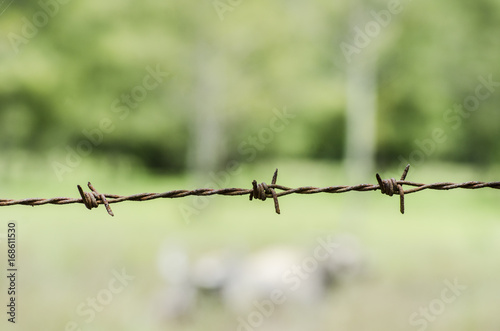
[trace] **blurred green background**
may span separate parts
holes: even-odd
[[[251,180],[270,182],[274,168],[279,168],[278,183],[292,187],[374,183],[376,170],[385,178],[398,177],[407,163],[412,164],[407,180],[426,183],[442,181],[500,180],[500,78],[499,53],[500,3],[493,1],[386,1],[316,2],[281,1],[270,3],[243,1],[160,2],[74,1],[43,0],[39,2],[11,1],[0,4],[0,199],[65,196],[78,197],[76,186],[91,181],[100,192],[119,195],[207,187],[250,187]],[[489,189],[473,191],[425,192],[407,196],[407,214],[400,216],[397,201],[378,194],[353,192],[339,195],[286,196],[280,199],[282,215],[275,216],[271,202],[249,202],[247,197],[186,198],[112,204],[116,217],[110,218],[102,207],[88,212],[82,205],[0,208],[1,232],[5,235],[8,221],[17,221],[19,236],[19,329],[63,329],[74,320],[82,330],[236,329],[236,320],[220,303],[212,303],[187,320],[171,322],[157,318],[152,307],[154,294],[166,286],[157,269],[158,252],[166,239],[182,242],[191,257],[222,247],[243,246],[251,250],[277,244],[308,245],[321,235],[348,233],[359,240],[368,264],[363,277],[330,289],[321,330],[420,330],[408,318],[440,296],[444,281],[457,279],[468,289],[424,328],[430,330],[495,330],[500,322],[495,308],[500,288],[495,276],[500,270],[495,258],[499,248],[498,193]],[[136,278],[87,324],[75,307],[107,286],[113,270],[125,269]]]

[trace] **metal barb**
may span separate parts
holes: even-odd
[[[107,211],[109,215],[114,216],[114,215],[104,194],[100,194],[92,185],[89,181],[88,186],[91,191],[93,192],[84,192],[80,185],[76,185],[82,198],[82,203],[90,210],[93,208],[97,208],[99,204],[97,199],[99,199],[101,204],[104,204]]]
[[[250,198],[249,196],[250,202],[253,198],[265,201],[269,194],[271,195],[274,201],[275,209],[276,213],[280,215],[280,210],[278,201],[278,197],[274,189],[275,188],[269,188],[269,186],[264,182],[258,185],[256,180],[253,180],[252,183],[253,189],[250,193]],[[277,168],[272,178],[272,185],[276,185],[278,170]]]
[[[402,183],[398,183],[394,178],[391,178],[386,180],[382,180],[379,174],[377,172],[376,177],[382,194],[386,194],[391,196],[395,193],[399,193],[400,199],[400,211],[403,215],[405,210],[404,197],[404,191],[402,187]],[[406,178],[410,165],[408,164],[405,168],[401,177],[400,182],[404,182]]]

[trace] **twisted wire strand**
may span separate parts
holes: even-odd
[[[391,196],[395,194],[400,195],[400,212],[404,214],[404,195],[421,191],[428,189],[433,190],[470,189],[478,189],[485,188],[500,189],[500,181],[492,182],[470,181],[462,183],[442,182],[427,184],[414,182],[405,180],[410,165],[407,165],[400,180],[390,179],[383,180],[376,174],[378,184],[362,184],[350,186],[338,186],[318,187],[308,186],[293,188],[276,184],[278,169],[274,173],[271,184],[262,183],[258,184],[254,179],[251,189],[237,188],[228,188],[218,189],[204,188],[189,190],[174,190],[161,193],[143,193],[126,196],[99,193],[89,181],[88,185],[92,192],[84,192],[80,185],[77,186],[81,198],[75,198],[59,197],[47,199],[41,198],[32,198],[16,200],[12,199],[0,199],[0,206],[26,205],[37,206],[49,204],[56,205],[62,205],[79,203],[85,205],[89,210],[103,204],[110,215],[114,216],[109,204],[127,201],[147,201],[162,198],[181,198],[189,196],[206,196],[217,195],[234,196],[249,195],[250,199],[258,199],[263,201],[267,198],[273,198],[276,213],[280,214],[278,198],[284,196],[292,194],[344,193],[352,191],[357,191],[361,192],[381,190],[381,193]],[[411,186],[412,188],[404,190],[403,185]]]

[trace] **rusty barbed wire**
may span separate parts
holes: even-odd
[[[408,164],[404,170],[400,180],[392,178],[383,180],[377,172],[376,177],[378,184],[362,184],[351,186],[332,186],[320,188],[309,186],[292,188],[276,184],[278,168],[274,174],[270,185],[264,182],[259,184],[254,179],[251,189],[237,188],[231,188],[215,189],[205,188],[190,190],[176,190],[160,193],[144,193],[125,196],[99,193],[89,181],[88,186],[91,192],[85,192],[80,185],[77,185],[81,198],[73,198],[59,197],[47,199],[39,198],[32,198],[19,200],[7,199],[0,199],[0,206],[24,205],[37,206],[49,204],[60,205],[79,203],[84,204],[88,209],[97,208],[100,204],[104,205],[109,215],[114,216],[109,204],[127,201],[145,201],[163,198],[180,198],[188,196],[202,196],[219,195],[234,196],[249,195],[250,200],[257,199],[264,201],[268,198],[273,198],[276,213],[280,214],[278,198],[286,195],[295,194],[340,193],[345,193],[351,191],[371,191],[380,190],[382,194],[392,196],[397,193],[400,198],[400,212],[404,215],[405,207],[404,199],[406,194],[418,192],[426,189],[439,190],[448,190],[460,188],[467,189],[474,189],[487,188],[500,189],[500,182],[490,182],[470,181],[462,183],[443,182],[427,184],[405,181],[410,165]],[[413,188],[404,190],[402,185],[413,186]],[[282,190],[278,194],[276,190]]]

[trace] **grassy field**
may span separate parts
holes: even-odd
[[[168,325],[155,318],[154,297],[165,285],[157,270],[158,251],[166,239],[181,242],[194,254],[231,245],[251,250],[269,245],[282,244],[308,245],[319,236],[349,234],[358,238],[367,262],[366,271],[362,276],[333,288],[323,308],[327,311],[321,323],[324,330],[497,330],[500,321],[497,305],[500,292],[498,253],[500,249],[500,191],[489,189],[480,190],[426,191],[406,196],[406,215],[399,214],[399,201],[376,192],[352,192],[344,194],[293,195],[280,198],[282,215],[275,215],[271,201],[248,201],[248,197],[213,197],[203,202],[193,197],[113,204],[115,218],[109,217],[103,207],[89,211],[81,205],[31,207],[27,206],[0,207],[0,234],[5,234],[9,220],[17,222],[18,244],[18,330],[111,330],[236,330],[236,319],[216,304],[210,304],[191,320]],[[210,180],[205,178],[150,176],[125,163],[114,170],[96,161],[81,166],[59,183],[49,168],[39,168],[33,164],[16,167],[3,165],[0,181],[0,198],[54,197],[59,196],[77,197],[76,184],[84,185],[89,179],[101,193],[127,194],[196,188]],[[275,167],[279,167],[278,183],[289,186],[321,186],[357,184],[346,180],[341,165],[335,164],[277,160],[265,164],[242,166],[239,174],[229,178],[228,187],[249,187],[252,180],[269,182]],[[427,183],[439,181],[500,180],[500,169],[479,170],[455,165],[425,164],[409,171],[408,180]],[[124,270],[134,278],[109,299],[110,303],[87,315],[76,310],[107,287],[115,273]],[[450,282],[457,282],[464,289],[452,300],[443,300],[442,292]],[[380,174],[384,178],[399,177],[402,169],[388,169]],[[206,203],[189,218],[184,217],[182,210]],[[5,273],[6,246],[1,242],[2,267]],[[6,303],[5,282],[1,282],[0,299]],[[420,312],[422,307],[431,311],[431,316],[424,318]],[[2,312],[2,325],[7,321]]]

